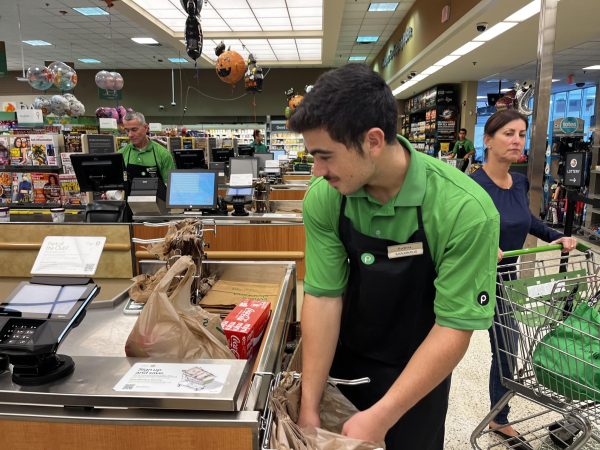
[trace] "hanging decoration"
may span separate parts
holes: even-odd
[[[111,72],[104,70],[98,72],[95,76],[95,83],[100,89],[104,89],[108,91],[117,91],[122,89],[124,85],[124,80],[120,73],[116,72]]]
[[[186,52],[190,58],[191,58],[195,61],[202,55],[203,41],[203,35],[199,20],[199,16],[202,6],[202,0],[180,0],[183,8],[188,14],[186,21],[185,32]]]
[[[250,53],[248,57],[247,64],[247,69],[244,76],[244,82],[245,88],[247,92],[258,93],[262,92],[262,86],[264,78],[263,70],[257,63],[252,53]]]
[[[222,41],[215,49],[215,53],[218,57],[216,65],[216,72],[220,79],[226,83],[233,85],[242,79],[246,71],[246,64],[242,56],[237,52],[230,49],[225,51],[225,46]]]
[[[36,66],[28,67],[26,75],[27,80],[31,87],[35,89],[44,91],[50,88],[53,84],[53,74],[48,68],[44,66],[40,67]]]
[[[521,82],[515,82],[515,92],[516,90],[515,101],[517,110],[522,114],[526,116],[532,115],[534,109],[529,107],[529,103],[531,98],[533,98],[535,92],[535,88],[534,83]]]
[[[296,92],[293,87],[284,92],[286,96],[288,104],[285,108],[284,113],[286,120],[286,126],[288,126],[287,122],[290,118],[293,113],[300,104],[304,97]]]
[[[54,95],[49,99],[43,96],[39,96],[35,98],[31,105],[35,109],[40,109],[45,117],[46,115],[53,114],[59,116],[68,115],[77,117],[85,114],[85,107],[73,94],[67,93],[63,95]]]
[[[55,61],[48,66],[48,70],[52,73],[53,79],[53,83],[59,90],[64,91],[68,91],[74,89],[77,84],[78,78],[75,70],[66,64],[59,61]]]
[[[42,110],[42,113],[44,116],[49,114],[50,112],[50,104],[51,106],[50,100],[44,97],[40,96],[39,96],[34,99],[34,100],[32,104],[32,108]]]

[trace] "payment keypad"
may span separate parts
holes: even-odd
[[[25,345],[33,343],[33,338],[37,329],[38,325],[36,324],[14,323],[9,323],[0,333],[0,344],[19,345]]]

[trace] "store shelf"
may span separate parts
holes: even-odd
[[[2,165],[0,168],[0,172],[56,172],[62,168],[59,166],[54,166],[43,165],[39,166],[23,165]]]

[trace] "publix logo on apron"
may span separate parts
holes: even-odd
[[[360,258],[363,264],[367,265],[371,265],[375,262],[375,258],[373,254],[369,253],[362,253]]]

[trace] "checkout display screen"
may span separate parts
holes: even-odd
[[[57,318],[64,319],[70,316],[77,310],[76,306],[77,302],[85,298],[90,285],[59,286],[24,283],[20,289],[4,302],[0,304],[0,314],[28,318]]]
[[[229,196],[252,196],[252,194],[253,188],[229,188],[227,191],[226,195]]]

